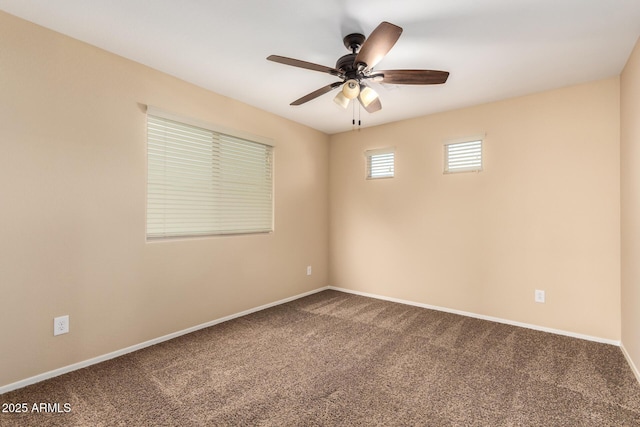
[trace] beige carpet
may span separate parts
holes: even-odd
[[[426,426],[640,426],[640,388],[618,347],[560,336],[332,291],[326,291],[231,321],[0,396],[0,403],[47,402],[70,403],[70,413],[0,414],[1,426],[72,426],[222,426],[226,425],[323,426],[421,425]]]

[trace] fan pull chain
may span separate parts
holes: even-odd
[[[360,131],[361,123],[361,107],[359,101],[357,104],[354,100],[352,107],[352,130],[356,130],[356,122],[355,118],[356,108],[356,103],[358,106],[358,131]]]
[[[352,131],[355,130],[355,101],[356,100],[352,101]]]

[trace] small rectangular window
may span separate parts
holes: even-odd
[[[147,239],[228,234],[261,233],[271,232],[273,228],[272,171],[272,146],[241,137],[219,132],[199,124],[184,123],[190,119],[173,120],[171,115],[149,110],[147,117]]]
[[[394,176],[394,149],[381,149],[379,150],[370,150],[365,152],[367,163],[367,179],[390,178]]]
[[[444,173],[450,173],[474,171],[481,171],[483,167],[482,156],[482,139],[445,144],[444,157],[445,155],[445,162]]]

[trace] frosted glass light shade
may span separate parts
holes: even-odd
[[[350,100],[344,95],[342,91],[340,91],[336,96],[334,99],[334,102],[339,105],[343,108],[346,109],[349,104]]]
[[[364,86],[360,92],[360,100],[365,108],[369,106],[374,100],[378,98],[378,94],[372,89],[369,87]]]
[[[350,99],[350,100],[355,98],[359,95],[360,91],[360,87],[357,81],[352,79],[353,80],[348,80],[343,86],[342,92],[346,98]]]

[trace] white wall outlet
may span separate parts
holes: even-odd
[[[69,332],[69,315],[64,315],[66,316],[55,317],[53,322],[54,326],[54,336],[65,334]]]
[[[307,266],[306,273],[309,277],[312,273],[312,268],[311,266]]]
[[[543,290],[535,290],[535,302],[540,303],[545,303],[545,291]]]

